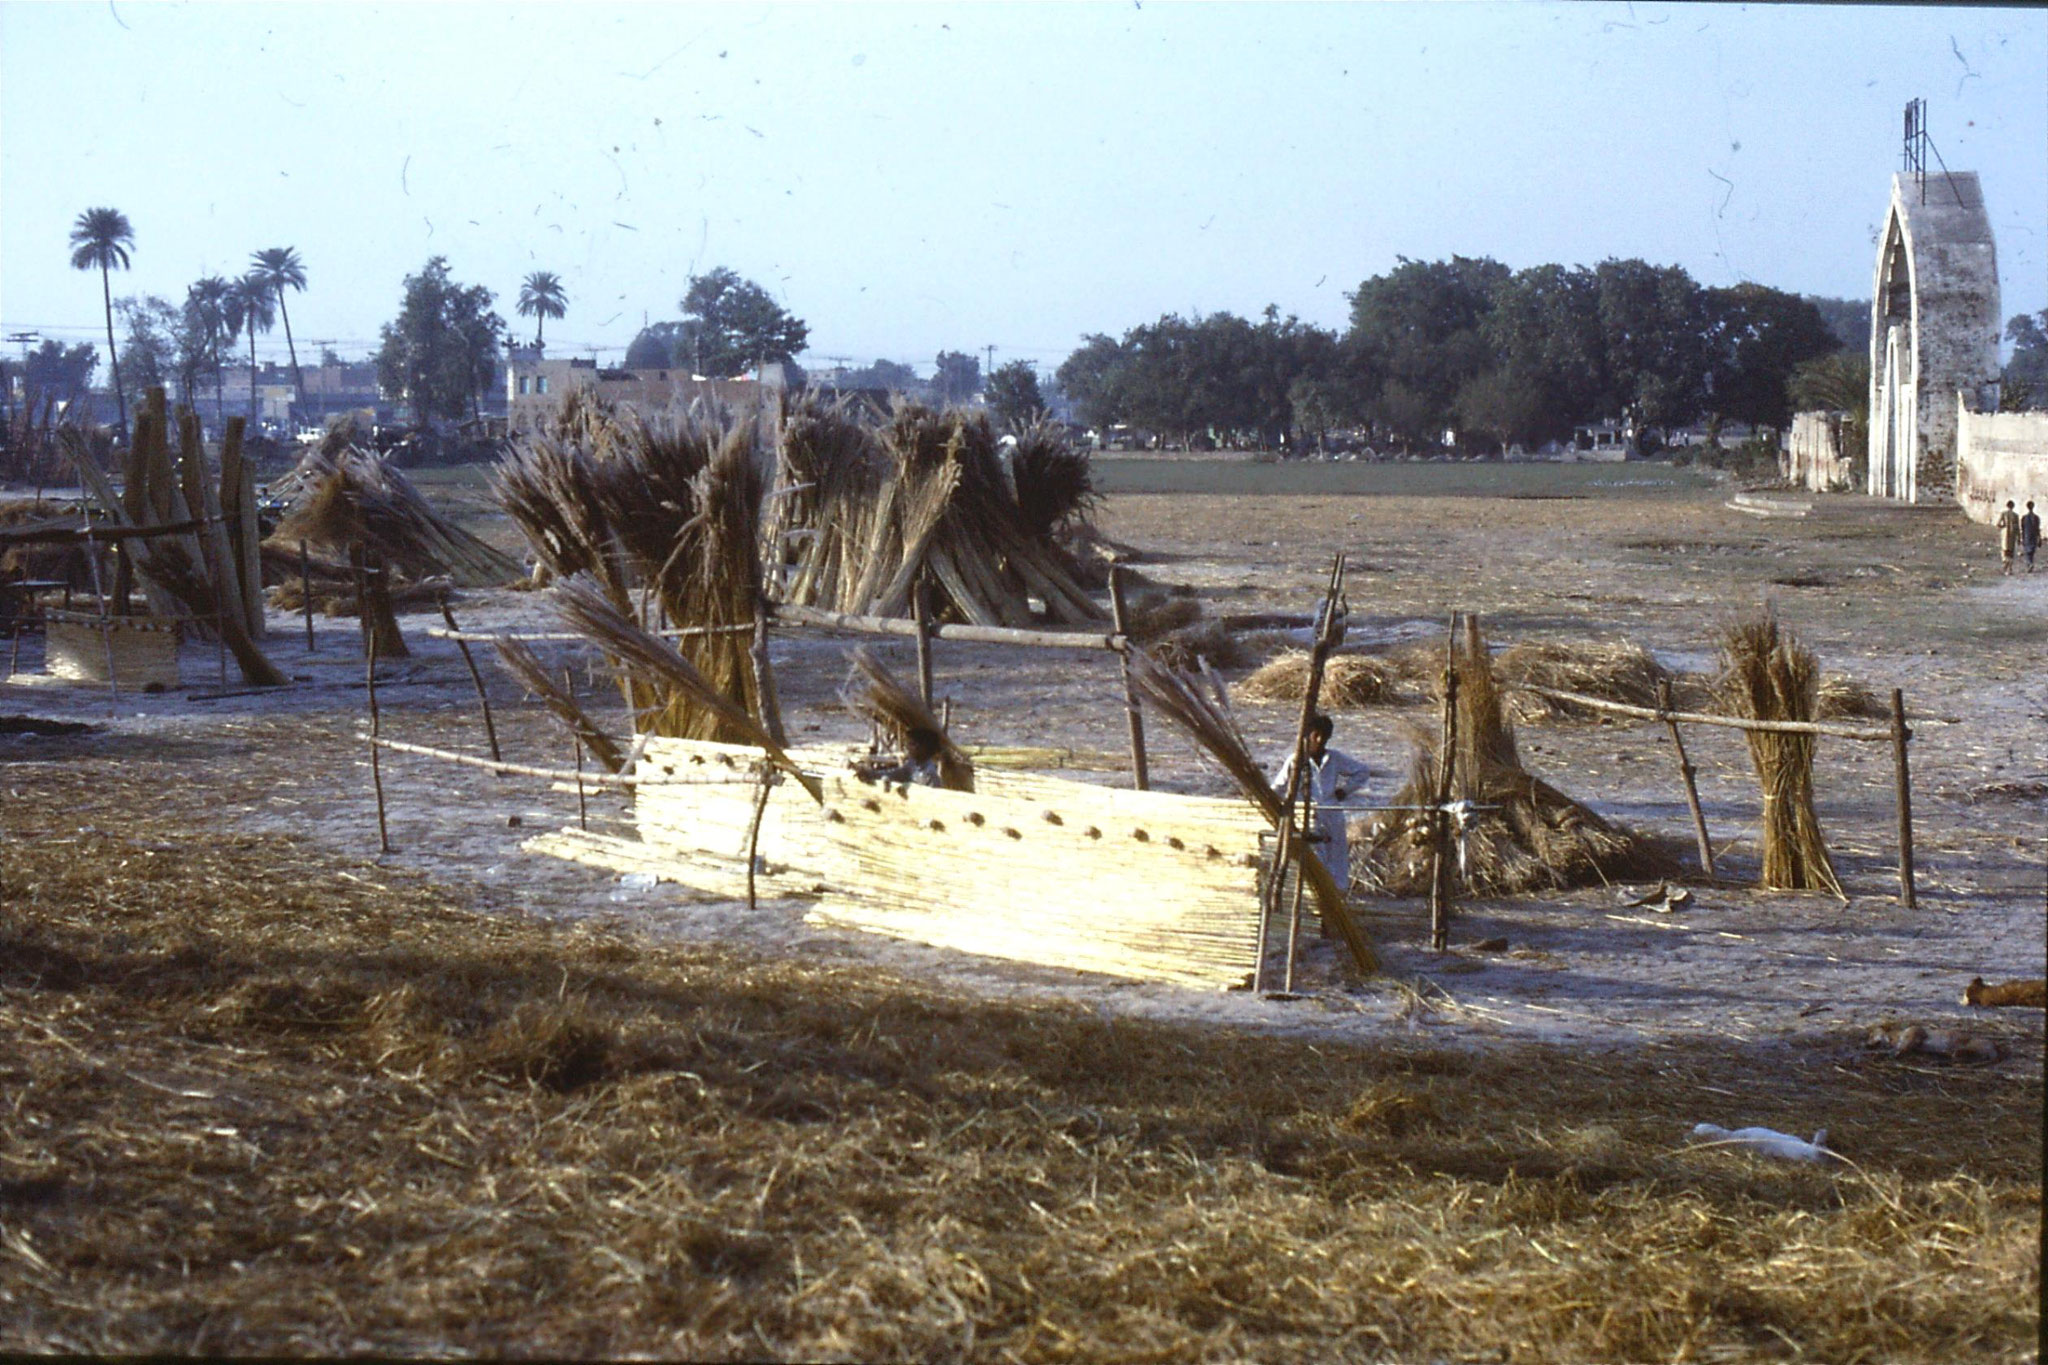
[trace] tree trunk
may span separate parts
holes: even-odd
[[[249,425],[254,428],[258,421],[258,408],[256,372],[255,332],[252,324],[248,329],[251,363]]]
[[[281,283],[277,289],[280,313],[287,336],[288,350],[292,369],[294,393],[294,408],[304,408],[304,398],[301,373],[296,357],[295,347],[284,295],[284,288]]]
[[[125,397],[121,389],[117,353],[115,345],[111,307],[110,278],[107,264],[102,260],[103,294],[112,379],[119,414],[118,433],[122,444],[126,445],[128,438],[128,428],[125,410]]]

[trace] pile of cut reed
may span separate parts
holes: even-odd
[[[1753,731],[1744,732],[1763,795],[1761,886],[1778,889],[1843,892],[1821,833],[1814,804],[1813,765],[1816,737],[1809,734]],[[1765,611],[1730,624],[1723,634],[1723,672],[1719,689],[1737,715],[1758,720],[1813,721],[1817,716],[1820,672],[1815,657],[1780,626],[1773,613]]]
[[[1671,682],[1675,676],[1640,645],[1627,639],[1576,642],[1524,641],[1501,652],[1496,665],[1501,681],[1511,687],[1521,685],[1539,686],[1637,706],[1654,707],[1659,704],[1659,685]],[[1512,718],[1522,723],[1559,721],[1613,723],[1613,716],[1578,705],[1517,690],[1510,701]]]
[[[942,786],[949,790],[968,792],[974,791],[974,761],[953,741],[942,722],[924,706],[918,694],[899,681],[872,649],[864,646],[854,649],[851,656],[855,677],[841,694],[848,711],[867,718],[892,738],[900,751],[906,751],[912,732],[923,731],[937,738],[939,746],[937,759]]]
[[[1605,819],[1523,768],[1491,655],[1472,617],[1449,653],[1457,678],[1455,757],[1451,798],[1481,808],[1469,812],[1455,864],[1456,880],[1471,894],[1506,894],[1676,874],[1676,862],[1653,842]],[[1432,815],[1425,810],[1385,812],[1353,830],[1359,881],[1395,895],[1418,895],[1428,892],[1433,873]],[[1413,731],[1417,747],[1406,782],[1389,803],[1395,806],[1433,805],[1440,779],[1440,736],[1418,728]],[[1443,674],[1439,673],[1435,697],[1441,706]]]
[[[612,662],[640,733],[738,743],[754,742],[733,715],[761,718],[771,732],[780,727],[770,689],[756,675],[749,634],[763,602],[759,548],[765,481],[751,426],[698,406],[645,415],[573,392],[540,431],[517,440],[495,474],[495,492],[543,566],[560,582],[583,574],[617,618],[636,631],[684,627],[676,651],[729,708],[706,705],[706,696],[634,656],[613,636],[590,634]]]
[[[1407,700],[1400,687],[1401,675],[1395,664],[1379,656],[1355,654],[1333,654],[1326,662],[1319,703],[1326,708],[1354,708],[1378,705],[1395,705]],[[1240,682],[1235,689],[1237,698],[1259,702],[1297,702],[1302,699],[1311,660],[1307,652],[1296,650],[1279,655]]]

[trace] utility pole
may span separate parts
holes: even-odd
[[[993,354],[995,347],[991,344],[984,347],[987,357],[983,377],[984,388],[993,373]]]

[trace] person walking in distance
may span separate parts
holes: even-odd
[[[1998,532],[2002,575],[2009,575],[2013,572],[2014,560],[2020,537],[2020,520],[2012,500],[2008,500],[2003,511],[1995,523],[1995,528]]]
[[[2026,502],[2026,511],[2019,521],[2019,547],[2026,564],[2026,571],[2029,575],[2034,571],[2036,554],[2041,542],[2041,523],[2033,501]]]
[[[1348,798],[1364,792],[1370,774],[1364,763],[1328,746],[1335,724],[1327,714],[1317,713],[1312,718],[1305,746],[1309,765],[1299,798],[1305,806],[1311,847],[1340,890],[1348,890],[1348,823],[1342,807]],[[1292,777],[1295,757],[1291,752],[1272,775],[1272,787],[1283,796]]]

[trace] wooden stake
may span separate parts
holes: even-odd
[[[1890,697],[1892,735],[1895,765],[1895,782],[1899,851],[1899,880],[1901,904],[1908,909],[1916,908],[1915,878],[1909,769],[1907,745],[1911,735],[1906,722],[1902,691],[1894,687]]]
[[[926,581],[920,577],[913,587],[911,596],[914,622],[916,629],[916,651],[920,698],[927,713],[931,710],[933,702],[933,690],[929,593]]]
[[[371,721],[370,752],[381,852],[387,854],[392,851],[388,837],[385,795],[381,779],[380,748],[376,742],[380,731],[380,716],[376,691],[377,650],[375,638],[373,634],[368,640],[367,673],[367,695]]]
[[[480,703],[483,721],[493,761],[499,761],[502,757],[486,687],[466,641],[462,636],[444,593],[439,600],[440,610],[465,663]],[[311,631],[309,616],[308,625],[310,647]],[[302,557],[304,552],[304,542],[302,542]]]
[[[1134,787],[1139,790],[1149,790],[1149,769],[1140,699],[1132,679],[1128,649],[1120,652],[1120,665],[1124,685]],[[1112,564],[1110,568],[1110,590],[1114,630],[1118,636],[1127,638],[1127,613],[1121,566]]]
[[[760,832],[774,777],[772,766],[763,761],[758,791],[755,798],[749,828],[746,887],[749,911],[757,910],[756,876],[759,859],[758,848]]]
[[[1710,839],[1696,785],[1696,769],[1690,764],[1678,724],[1671,714],[1671,691],[1669,680],[1660,680],[1658,687],[1658,710],[1664,713],[1664,720],[1676,752],[1686,797],[1696,835],[1697,845],[1703,872],[1710,880],[1716,876]]]
[[[88,539],[85,550],[92,576],[103,643],[106,656],[110,694],[110,706],[118,700],[118,684],[115,671],[115,658],[111,640],[111,631],[107,621],[107,602],[99,560],[99,548]],[[90,518],[88,512],[85,524],[86,530],[90,532]]]
[[[574,760],[575,782],[578,807],[579,827],[588,830],[587,803],[583,778],[583,742],[573,730],[570,735]],[[564,664],[564,685],[568,696],[573,700],[575,693],[572,668]]]
[[[299,566],[302,590],[302,603],[308,653],[315,652],[316,648],[313,615],[313,606],[310,588],[310,559],[308,542],[302,539],[299,543]]]
[[[754,678],[759,720],[768,734],[777,744],[784,745],[788,743],[780,712],[779,699],[769,651],[768,605],[764,600],[757,602],[749,655]]]
[[[1453,613],[1446,651],[1444,698],[1440,733],[1439,772],[1432,822],[1432,875],[1430,905],[1432,951],[1442,952],[1447,949],[1451,893],[1450,816],[1447,810],[1454,781],[1457,734],[1458,673],[1455,664],[1455,642],[1457,630],[1457,613]]]

